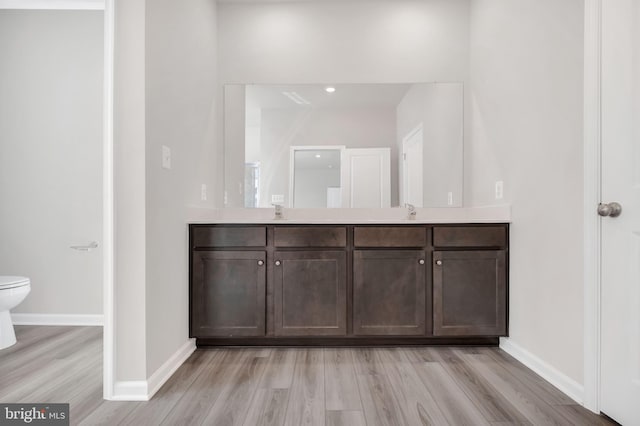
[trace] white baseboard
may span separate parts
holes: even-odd
[[[196,349],[195,339],[190,339],[181,347],[161,366],[150,376],[147,382],[148,384],[148,399],[151,399],[160,388],[190,356]]]
[[[509,338],[500,338],[500,348],[513,357],[564,393],[579,404],[582,405],[584,400],[584,387],[580,384],[544,361],[520,346]]]
[[[37,314],[11,313],[12,320],[15,325],[37,325],[60,326],[103,326],[103,315],[91,315],[59,314]]]
[[[148,386],[147,381],[141,380],[143,381],[116,381],[114,384],[114,391],[110,400],[119,401],[149,401],[148,392]]]
[[[189,339],[161,366],[145,381],[119,381],[115,382],[112,396],[108,399],[118,401],[149,401],[154,395],[162,386],[189,357],[195,351],[196,347],[194,339]]]

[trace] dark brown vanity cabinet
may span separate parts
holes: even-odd
[[[426,262],[427,228],[423,226],[355,226],[354,231],[353,276],[353,331],[355,335],[369,336],[373,335],[404,336],[424,335],[426,330]]]
[[[507,331],[507,227],[435,227],[434,232],[434,244],[436,248],[433,254],[433,336],[505,336]]]
[[[400,336],[425,334],[425,250],[354,250],[353,299],[354,306],[353,313],[354,335],[391,335]]]
[[[268,225],[190,225],[191,264],[190,275],[190,334],[201,345],[354,345],[447,343],[460,344],[496,344],[499,336],[507,335],[508,224],[454,225],[407,224],[399,225],[291,225],[277,223]]]
[[[273,231],[273,304],[274,336],[346,336],[347,329],[347,226],[274,226]]]
[[[275,336],[325,336],[346,335],[346,320],[347,316],[346,293],[347,275],[345,251],[314,250],[316,251],[276,251],[274,255],[274,280]]]
[[[265,315],[266,253],[262,251],[195,251],[192,256],[192,321],[191,325],[192,333],[200,337],[265,336]]]
[[[224,227],[192,226],[190,234],[191,248],[190,323],[191,335],[202,338],[211,337],[253,337],[265,335],[266,284],[267,273],[266,226],[228,226]]]

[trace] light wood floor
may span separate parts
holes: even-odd
[[[67,402],[71,404],[71,423],[91,425],[259,425],[426,425],[602,425],[610,423],[604,418],[591,414],[512,358],[497,348],[433,348],[349,349],[321,348],[211,349],[197,350],[150,402],[111,402],[102,400],[101,329],[93,327],[45,327],[17,326],[17,345],[0,352],[0,402]]]

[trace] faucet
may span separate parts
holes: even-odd
[[[415,220],[416,216],[416,213],[415,206],[411,204],[407,203],[405,203],[405,207],[407,208],[408,212],[408,219],[411,220]]]
[[[278,204],[273,204],[273,205],[275,208],[275,219],[283,219],[284,215],[283,216],[284,210],[284,209],[282,205]]]

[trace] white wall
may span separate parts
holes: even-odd
[[[114,254],[115,272],[114,276],[115,336],[115,371],[116,381],[137,381],[146,379],[146,300],[145,296],[146,276],[146,240],[145,165],[146,161],[145,140],[145,0],[116,0],[115,8],[114,85],[114,168],[115,241]]]
[[[468,0],[393,0],[374,0],[366,2],[348,0],[336,2],[229,3],[220,3],[218,16],[219,36],[219,78],[222,83],[265,83],[293,84],[329,82],[340,83],[414,82],[419,81],[461,81],[466,79],[468,66]]]
[[[218,131],[216,145],[222,149],[219,160],[223,165],[224,180],[221,173],[218,174],[219,180],[225,182],[218,189],[224,192],[221,200],[218,194],[218,206],[244,207],[244,197],[243,193],[245,174],[245,161],[246,155],[245,151],[246,117],[247,110],[246,105],[246,87],[242,85],[227,85],[221,88],[225,105],[220,105],[220,109],[224,110],[224,114],[218,114],[217,119],[220,124]],[[261,202],[270,203],[270,197],[268,201],[261,198]],[[224,141],[235,141],[225,145]]]
[[[495,180],[504,180],[504,202],[512,204],[510,267],[510,334],[513,341],[578,383],[582,383],[583,366],[582,183],[582,152],[583,2],[579,0],[473,0],[471,10],[471,138],[466,150],[468,199],[471,205],[496,204],[493,193]]]
[[[469,57],[469,0],[375,0],[364,2],[353,0],[336,2],[228,3],[219,4],[218,21],[219,38],[218,81],[220,86],[230,83],[282,84],[325,83],[395,83],[445,81],[468,81]],[[222,206],[222,190],[218,196],[218,204]],[[222,131],[220,131],[218,145],[222,145]]]
[[[102,91],[103,13],[98,11],[44,11],[0,10],[0,275],[25,275],[32,280],[32,290],[28,297],[13,312],[36,314],[102,314],[102,251],[78,252],[70,249],[69,245],[82,245],[94,240],[100,241],[102,233]]]
[[[216,31],[215,2],[208,0],[193,1],[186,4],[167,1],[116,0],[115,35],[114,108],[115,243],[115,268],[116,382],[133,382],[146,380],[188,340],[188,285],[187,208],[194,205],[212,207],[213,201],[200,202],[200,183],[207,183],[210,189],[216,185],[211,164],[216,162],[215,148],[212,143],[214,135],[216,63]],[[168,145],[172,150],[172,170],[161,169],[161,145]]]
[[[421,124],[423,130],[423,206],[434,207],[463,206],[463,187],[464,109],[464,94],[463,85],[459,83],[440,83],[436,84],[413,84],[397,108],[397,132],[398,152],[403,153],[403,140]],[[400,177],[403,173],[402,158],[400,154]],[[452,193],[453,203],[449,205],[448,194]],[[402,186],[403,179],[399,179]]]
[[[151,375],[188,340],[188,241],[187,226],[189,206],[212,207],[212,197],[205,202],[200,199],[201,184],[207,184],[210,192],[214,187],[214,126],[216,102],[216,3],[212,0],[194,0],[187,2],[158,0],[147,3],[146,12],[146,280],[146,323],[147,375]],[[172,154],[172,169],[161,169],[162,145],[169,146]]]

